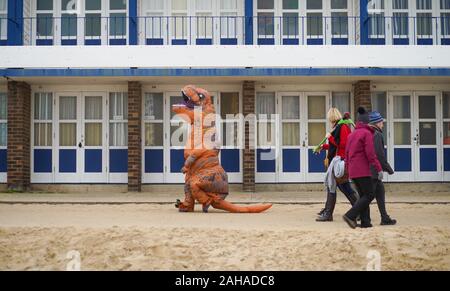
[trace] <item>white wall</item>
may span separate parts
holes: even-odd
[[[290,68],[297,67],[302,68],[339,67],[352,68],[356,67],[429,68],[450,67],[450,58],[449,47],[443,46],[301,46],[85,46],[75,47],[53,46],[47,47],[25,46],[0,48],[0,68],[127,68],[131,67],[146,68],[218,68],[269,67]]]

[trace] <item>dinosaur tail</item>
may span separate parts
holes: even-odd
[[[213,203],[212,205],[214,208],[223,210],[234,213],[259,213],[264,211],[272,207],[272,204],[262,204],[243,206],[239,206],[231,203],[225,200],[220,200],[218,201]]]

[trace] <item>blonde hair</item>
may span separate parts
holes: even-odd
[[[330,108],[327,114],[327,117],[330,123],[334,123],[333,124],[342,119],[342,115],[338,109],[333,107],[331,108]]]

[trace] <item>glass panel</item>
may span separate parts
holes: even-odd
[[[397,145],[410,145],[411,143],[411,127],[409,122],[394,122],[394,144]]]
[[[300,118],[299,105],[299,96],[283,96],[282,99],[282,119],[298,119]]]
[[[126,34],[126,13],[112,13],[111,12],[109,21],[110,33],[111,36],[125,36]]]
[[[326,100],[325,96],[308,96],[308,119],[325,119],[326,117]]]
[[[299,22],[299,18],[297,13],[283,13],[283,35],[294,36],[299,34],[298,24]]]
[[[431,36],[432,34],[432,14],[430,13],[418,13],[417,16],[417,32],[419,36]]]
[[[231,114],[234,116],[238,114],[239,114],[239,93],[235,92],[236,93],[221,93],[220,107],[221,111],[221,115],[222,119],[227,119],[227,114]]]
[[[77,97],[71,96],[63,96],[65,97],[60,97],[59,110],[59,119],[62,120],[72,120],[76,119],[77,111],[77,106],[76,101],[77,103]]]
[[[434,96],[419,96],[419,118],[424,119],[428,119],[426,118],[432,119],[436,118],[436,97]]]
[[[170,141],[171,146],[180,146],[184,147],[186,144],[188,137],[188,133],[189,125],[185,122],[181,121],[177,123],[174,123],[176,122],[171,123],[170,133],[170,137],[171,143]]]
[[[408,0],[393,0],[393,9],[408,9]]]
[[[86,10],[101,10],[101,1],[103,0],[86,0],[85,3]]]
[[[258,125],[258,132],[257,130],[258,138],[258,146],[273,146],[276,144],[275,139],[275,127],[273,123],[274,122],[258,122],[257,127]]]
[[[89,37],[98,36],[100,36],[101,32],[101,14],[97,13],[93,13],[89,14],[86,14],[85,25],[85,35]]]
[[[77,34],[77,16],[74,14],[62,14],[61,21],[61,34],[63,37],[66,36],[76,36]]]
[[[187,10],[187,1],[185,0],[172,0],[172,10]]]
[[[441,10],[442,9],[450,9],[450,0],[441,0],[440,3]]]
[[[128,142],[127,137],[128,139],[128,124],[125,122],[117,122],[113,123],[110,123],[109,140],[110,146],[127,146]]]
[[[127,93],[116,92],[112,92],[111,94],[110,92],[109,112],[109,116],[110,120],[124,120],[128,119],[128,100]]]
[[[163,124],[161,123],[146,123],[145,126],[145,145],[148,146],[163,146]]]
[[[350,107],[350,92],[333,92],[332,95],[332,107],[337,108],[342,114],[346,112],[351,112]]]
[[[322,141],[325,136],[326,132],[326,124],[324,123],[308,123],[308,145],[311,146],[316,146]]]
[[[125,10],[126,8],[126,0],[110,0],[110,10]]]
[[[102,144],[102,124],[100,123],[85,123],[85,145],[88,146],[101,146]]]
[[[35,123],[34,126],[34,145],[37,146],[51,146],[52,144],[52,124],[50,123]]]
[[[225,38],[229,38],[236,37],[236,30],[239,19],[236,12],[221,12],[221,16],[220,20],[221,36]]]
[[[347,0],[331,0],[331,9],[347,9]]]
[[[300,124],[298,123],[283,123],[282,134],[283,132],[283,145],[286,146],[296,146],[300,145]]]
[[[298,0],[283,0],[283,9],[298,9],[299,7],[299,5]]]
[[[444,92],[443,95],[443,118],[450,118],[450,92]]]
[[[257,3],[257,9],[274,9],[274,0],[258,0]]]
[[[34,119],[37,120],[51,120],[52,118],[52,94],[50,93],[35,93],[34,108]]]
[[[410,101],[410,96],[394,96],[394,118],[399,118],[397,119],[406,118],[410,118],[411,114]]]
[[[0,93],[0,120],[6,120],[7,118],[7,95],[4,93]]]
[[[274,13],[258,13],[258,35],[274,35]]]
[[[40,36],[53,36],[53,14],[51,13],[39,13],[41,14],[37,14],[37,35]]]
[[[436,145],[436,135],[437,137],[436,123],[434,122],[419,122],[419,139],[420,145]]]
[[[416,5],[417,9],[425,10],[429,10],[432,9],[432,0],[416,0]]]
[[[322,13],[307,13],[307,32],[308,36],[321,36],[323,33],[323,22]]]
[[[0,11],[6,11],[7,9],[7,1],[9,0],[0,0]]]
[[[444,122],[443,125],[443,136],[444,134],[443,140],[443,144],[446,145],[450,145],[450,122]]]
[[[238,134],[239,132],[238,127],[238,123],[234,122],[225,122],[227,123],[222,123],[222,144],[225,146],[236,146],[238,143]]]
[[[53,10],[53,0],[37,0],[37,10]]]
[[[103,109],[102,102],[102,97],[100,96],[88,96],[90,97],[85,97],[85,119],[88,120],[99,120],[103,118],[102,115],[102,107]]]
[[[7,123],[0,123],[0,146],[7,146]]]
[[[394,30],[394,35],[399,36],[407,36],[408,34],[408,13],[399,13],[395,12],[397,13],[393,13],[393,18],[394,24],[393,22]]]
[[[197,13],[197,16],[200,16],[194,20],[197,26],[197,37],[200,38],[210,38],[212,35],[213,22],[213,18],[211,17],[211,13]]]
[[[163,94],[161,93],[147,93],[145,94],[144,111],[145,119],[156,120],[162,120],[163,118]],[[171,103],[172,106],[175,103]]]
[[[199,11],[201,10],[206,11],[211,11],[212,9],[212,1],[208,0],[196,0],[196,10]]]
[[[450,13],[441,13],[441,34],[445,36],[446,36],[450,35]]]
[[[148,10],[152,11],[159,10],[163,10],[164,8],[164,0],[148,0],[148,1],[144,3],[147,4]]]
[[[172,108],[172,105],[177,104],[179,104],[183,102],[183,98],[180,96],[171,96],[170,99],[170,108]],[[171,118],[172,120],[175,115],[175,113],[171,110],[170,109],[171,114]],[[156,115],[156,111],[155,110],[155,113]],[[156,108],[154,109],[156,110]],[[156,106],[156,103],[155,104]]]
[[[6,39],[7,37],[7,14],[5,13],[0,13],[0,39]]]
[[[332,28],[332,34],[341,36],[344,35],[344,36],[348,35],[348,19],[347,12],[333,12],[332,14],[331,12]]]
[[[183,39],[187,37],[187,33],[189,28],[188,25],[188,18],[186,14],[184,13],[173,13],[174,18],[173,16],[171,19],[172,33],[174,39]]]
[[[371,13],[370,15],[369,28],[369,35],[380,36],[384,36],[385,32],[385,20],[384,13]]]
[[[221,0],[220,3],[220,8],[223,10],[236,10],[237,8],[237,0]]]
[[[374,111],[378,111],[385,119],[387,115],[387,97],[386,92],[373,92],[371,96],[371,100],[372,108]]]
[[[322,0],[307,0],[307,9],[322,9]]]
[[[60,123],[59,126],[59,142],[60,146],[75,146],[76,144],[76,123]]]
[[[77,5],[79,1],[67,0],[61,0],[61,7],[62,11],[72,11],[77,9]]]
[[[256,111],[258,119],[260,118],[259,114],[264,114],[268,115],[266,117],[267,119],[271,118],[270,114],[275,114],[275,97],[274,93],[258,93],[256,99],[257,97],[256,107]]]

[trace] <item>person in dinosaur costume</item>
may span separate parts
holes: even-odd
[[[273,204],[263,204],[243,206],[239,206],[224,200],[228,194],[228,179],[227,174],[220,164],[218,156],[220,151],[219,147],[215,142],[215,111],[210,94],[204,89],[196,87],[192,85],[187,85],[182,90],[183,102],[172,106],[173,111],[191,124],[189,135],[184,152],[185,163],[181,171],[185,174],[185,199],[182,203],[179,199],[175,205],[181,212],[193,212],[195,203],[197,201],[202,204],[205,213],[211,205],[214,208],[236,213],[260,213],[270,208]]]

